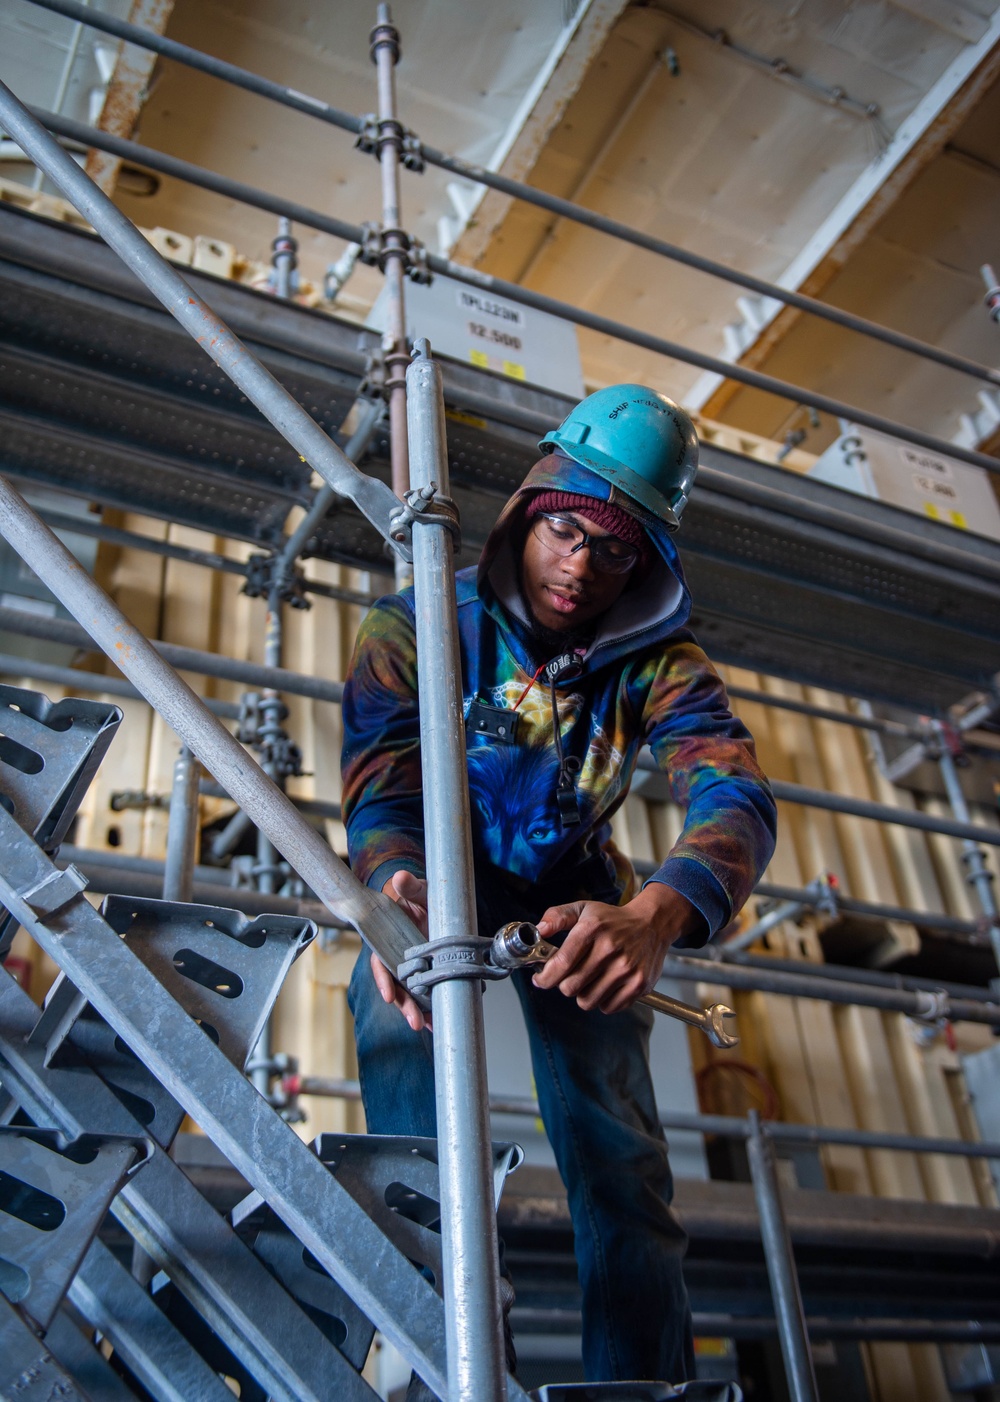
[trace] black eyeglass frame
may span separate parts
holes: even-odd
[[[594,566],[606,574],[626,574],[637,563],[640,553],[638,547],[611,534],[597,538],[586,532],[575,520],[559,514],[540,512],[532,518],[531,529],[534,534],[539,523],[545,521],[556,523],[571,530],[580,538],[567,551],[559,550],[539,536],[540,543],[561,558],[567,558],[584,547],[589,548]],[[631,553],[626,557],[608,554],[607,547],[610,542]]]

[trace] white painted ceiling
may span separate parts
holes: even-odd
[[[533,182],[755,275],[778,279],[936,82],[985,33],[996,0],[654,0],[626,8],[539,156]],[[1000,263],[1000,102],[994,92],[884,218],[822,295],[980,360],[998,361],[1000,334],[981,309],[980,262]],[[396,0],[393,10],[404,44],[398,79],[401,118],[430,144],[487,162],[520,112],[575,7],[560,0]],[[377,168],[339,131],[166,61],[159,63],[136,137],[147,144],[356,222],[380,217]],[[456,257],[472,249],[483,268],[712,354],[723,353],[726,324],[739,319],[733,287],[520,205],[482,249],[460,238]],[[376,103],[367,39],[376,6],[358,0],[177,0],[167,34],[360,114]],[[764,363],[767,370],[949,436],[976,401],[976,382],[868,344],[811,319],[801,319]],[[266,258],[275,227],[272,218],[165,179],[152,198],[120,193],[118,202],[135,221],[226,239],[250,257]],[[0,75],[28,99],[50,107],[73,25],[19,0],[0,0]],[[587,380],[645,379],[681,398],[695,393],[698,371],[615,341],[583,332],[580,341]],[[709,31],[722,27],[734,43],[786,64],[807,79],[879,107],[877,122],[830,105],[684,26],[684,18]],[[404,222],[435,249],[440,219],[455,212],[441,171],[403,177]],[[795,409],[774,399],[741,391],[718,414],[766,434],[782,433]],[[64,111],[85,118],[87,89],[97,82],[92,33],[85,31]],[[335,241],[301,230],[303,270],[314,279],[340,250]],[[380,275],[362,268],[350,290],[374,299]],[[834,429],[826,423],[806,446],[818,448]],[[124,14],[128,0],[103,0],[101,6]]]

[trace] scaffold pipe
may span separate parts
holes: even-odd
[[[717,985],[737,990],[756,991],[817,1000],[840,1005],[854,1005],[901,1013],[923,1021],[968,1021],[1000,1029],[1000,1004],[972,999],[953,998],[943,991],[931,992],[872,987],[818,976],[811,970],[807,973],[771,972],[757,965],[749,969],[730,962],[707,965],[703,960],[670,954],[663,965],[663,978]]]
[[[361,884],[284,793],[273,784],[239,743],[108,596],[9,483],[0,476],[0,533],[118,666],[206,768],[247,813],[332,912],[346,920],[392,969],[403,960],[405,951],[422,940],[421,934],[396,905]]]
[[[426,163],[468,180],[701,272],[928,360],[999,386],[1000,371],[986,366],[807,295],[728,266],[528,184],[420,143],[420,154]],[[362,130],[362,119],[292,88],[267,79],[195,49],[104,13],[94,12],[73,0],[30,0],[33,4],[116,36],[356,135]]]
[[[352,501],[399,554],[407,551],[393,533],[393,519],[401,504],[384,482],[361,473],[296,400],[248,350],[221,319],[58,144],[56,140],[7,87],[0,82],[0,126],[53,181],[139,279],[302,457],[338,492]]]
[[[999,460],[814,391],[698,351],[436,255],[427,254],[429,271],[495,294],[594,331],[733,380],[751,387],[903,440],[1000,475]],[[350,224],[205,170],[61,116],[32,108],[35,118],[54,131],[152,170],[167,174],[255,207],[279,214],[348,242],[362,242],[365,233],[361,226]]]

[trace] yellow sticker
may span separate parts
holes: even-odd
[[[924,501],[924,508],[925,512],[932,520],[940,520],[940,512],[938,506],[932,502]]]
[[[487,426],[486,420],[464,412],[452,409],[446,409],[445,414],[446,418],[450,420],[480,429],[485,429]]]
[[[521,365],[508,360],[503,360],[503,373],[509,377],[515,378],[521,380],[526,380],[526,375],[525,368]]]
[[[968,529],[967,521],[963,513],[953,508],[949,513],[949,517],[953,525],[963,530]]]
[[[484,351],[474,349],[469,351],[469,358],[471,363],[481,368],[489,368],[489,355]]]

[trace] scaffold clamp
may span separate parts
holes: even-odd
[[[380,120],[375,114],[366,114],[359,119],[359,126],[355,144],[356,149],[379,158],[383,145],[390,144],[395,146],[404,167],[414,173],[424,173],[425,163],[421,140],[414,132],[393,119]]]
[[[407,949],[397,971],[397,979],[425,1007],[430,991],[436,984],[453,979],[475,979],[495,981],[509,976],[511,969],[497,967],[488,961],[495,941],[476,935],[451,937],[420,944]]]
[[[386,228],[376,221],[365,221],[362,225],[362,236],[360,261],[369,266],[377,266],[385,273],[387,261],[393,257],[402,259],[408,277],[415,283],[429,285],[432,280],[426,248],[421,241],[411,236],[404,230],[397,228]]]
[[[461,532],[459,514],[456,504],[451,498],[439,493],[436,483],[432,481],[425,487],[410,490],[405,495],[403,505],[393,512],[390,521],[390,537],[393,543],[410,545],[412,536],[412,528],[415,523],[444,526],[451,534],[456,554],[461,547]]]

